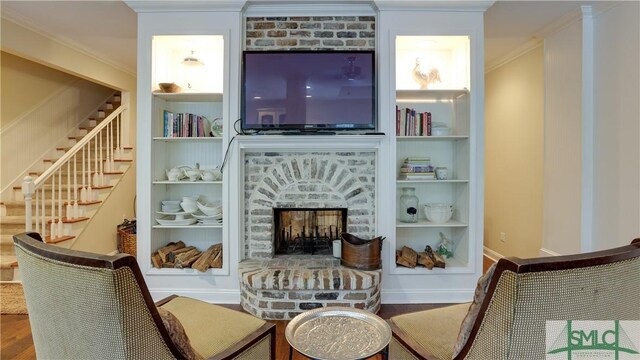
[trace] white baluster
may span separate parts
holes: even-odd
[[[120,123],[120,114],[118,114],[116,118],[116,133],[117,143],[116,150],[117,158],[120,159],[121,159],[122,153],[121,145],[120,128],[121,124]]]
[[[63,190],[62,187],[62,169],[61,167],[58,171],[58,181],[59,185],[58,196],[58,236],[63,236],[63,219],[62,204],[63,206],[62,197]]]
[[[71,178],[70,167],[70,163],[68,160],[67,165],[67,198],[66,213],[66,217],[69,219],[73,219],[75,218],[73,212],[73,205],[71,199]]]
[[[82,150],[82,186],[81,193],[80,197],[82,202],[86,202],[87,200],[86,188],[85,177],[85,147],[83,147]]]
[[[42,233],[42,237],[45,238],[46,236],[47,229],[46,224],[46,220],[45,203],[46,203],[45,199],[46,191],[43,184],[40,190],[41,194],[41,200],[42,198],[41,205],[41,215]]]
[[[98,139],[94,137],[94,164],[93,185],[96,186],[101,186],[99,182],[98,163]]]
[[[103,145],[102,134],[102,130],[99,135],[100,149],[100,156],[99,160],[100,168],[100,186],[105,186],[104,168],[103,157],[103,152],[105,151]]]
[[[74,171],[73,169],[74,185],[74,194],[73,213],[73,217],[75,218],[79,218],[78,194],[77,173],[77,152],[73,157]]]
[[[57,237],[57,228],[55,216],[55,176],[51,176],[51,182],[52,186],[51,193],[51,213],[50,234],[50,238],[53,239]]]
[[[42,191],[40,190],[36,190],[35,195],[36,204],[35,205],[35,220],[34,218],[35,226],[35,231],[39,233],[41,233],[40,228],[40,223],[39,218],[40,220],[39,207],[40,200],[39,195],[39,191]]]
[[[93,193],[91,182],[92,182],[91,167],[91,156],[90,149],[91,151],[90,141],[88,141],[86,146],[87,150],[87,169],[88,167],[87,174],[88,183],[87,194],[87,201],[92,201],[94,196]]]

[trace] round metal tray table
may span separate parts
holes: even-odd
[[[285,336],[290,346],[289,359],[292,359],[293,349],[312,359],[321,360],[348,360],[365,359],[379,353],[383,354],[385,360],[388,356],[388,347],[391,337],[391,330],[388,324],[382,319],[374,314],[362,310],[346,307],[328,307],[311,310],[298,315],[290,321],[285,330]]]

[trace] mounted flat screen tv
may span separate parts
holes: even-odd
[[[242,130],[274,130],[305,131],[364,129],[375,129],[375,115],[376,103],[374,51],[245,51],[243,55],[242,82]]]

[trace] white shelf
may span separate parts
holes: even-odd
[[[396,220],[396,228],[435,228],[456,227],[467,227],[468,224],[455,220],[451,220],[445,223],[433,223],[425,219],[421,219],[414,223],[406,223]]]
[[[396,141],[400,142],[401,141],[449,141],[464,140],[469,138],[469,136],[463,135],[452,135],[448,136],[396,136]]]
[[[160,275],[189,276],[217,275],[227,275],[227,272],[222,268],[211,268],[204,272],[200,272],[199,270],[191,268],[185,268],[181,269],[173,268],[153,268],[149,269],[146,273],[148,275]]]
[[[173,93],[166,93],[154,92],[153,96],[160,98],[166,101],[173,102],[221,102],[223,99],[223,93],[191,93],[187,92]]]
[[[195,224],[193,225],[153,225],[152,228],[157,229],[221,229],[223,228],[223,224],[208,225],[199,224]]]
[[[438,184],[455,183],[467,183],[470,181],[468,180],[396,180],[397,184],[404,184],[425,183],[434,183]]]
[[[155,141],[174,142],[197,142],[195,141],[201,142],[199,141],[206,142],[217,142],[222,141],[222,137],[153,137],[154,142]]]
[[[392,271],[394,274],[403,275],[437,275],[456,274],[473,273],[474,269],[470,268],[467,264],[465,264],[453,257],[451,258],[445,259],[446,266],[444,269],[440,268],[434,268],[430,270],[425,267],[419,266],[412,268],[403,267],[393,263]]]
[[[417,102],[430,101],[453,100],[469,94],[468,89],[444,89],[440,90],[434,89],[428,89],[424,90],[396,90],[396,102]]]
[[[209,184],[222,185],[222,181],[178,181],[160,180],[156,180],[152,182],[155,185],[205,185]]]

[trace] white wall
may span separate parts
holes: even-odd
[[[593,249],[603,249],[627,244],[634,238],[640,237],[640,62],[640,3],[636,1],[622,3],[602,13],[596,15],[594,26],[595,42],[594,100],[595,137],[594,172],[594,198]]]
[[[485,194],[484,247],[503,256],[514,256],[526,258],[538,256],[542,241],[542,234],[544,127],[544,86],[543,45],[540,45],[485,74]],[[499,239],[502,231],[506,236],[504,242]]]
[[[581,198],[581,143],[581,106],[582,84],[581,64],[582,54],[582,21],[577,21],[553,34],[545,39],[545,98],[544,149],[543,240],[541,254],[568,254],[580,252]]]

